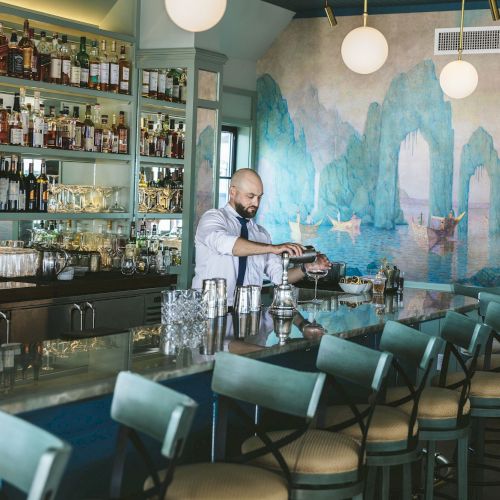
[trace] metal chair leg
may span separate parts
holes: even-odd
[[[365,492],[364,496],[365,500],[372,500],[375,496],[376,483],[377,473],[377,467],[368,467],[366,483],[365,484]]]
[[[404,463],[403,466],[403,475],[402,496],[403,500],[412,500],[412,478],[411,469],[412,463]]]
[[[467,435],[462,438],[458,439],[457,448],[457,478],[458,500],[467,500],[468,494],[468,483],[467,479],[468,469],[468,437]]]
[[[425,461],[425,500],[433,500],[434,479],[435,459],[436,445],[435,441],[427,441],[427,453]]]
[[[382,466],[382,482],[381,499],[384,500],[389,500],[390,480],[390,466]]]

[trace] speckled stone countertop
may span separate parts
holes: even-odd
[[[319,292],[321,304],[301,304],[293,322],[280,322],[266,311],[258,315],[235,318],[231,315],[210,321],[206,334],[201,338],[183,338],[176,342],[160,343],[160,326],[144,326],[118,334],[95,338],[79,339],[59,339],[20,345],[14,355],[15,367],[3,366],[0,372],[0,409],[13,413],[21,413],[112,393],[117,373],[122,370],[131,370],[154,380],[161,381],[212,370],[215,351],[225,350],[259,359],[295,351],[305,350],[317,345],[323,334],[335,334],[347,338],[380,333],[386,321],[394,320],[413,325],[443,317],[448,309],[466,313],[477,308],[477,300],[444,292],[419,289],[407,289],[403,296],[389,295],[379,300],[369,295],[356,296],[324,291]],[[301,290],[300,300],[306,300],[312,297],[310,290]]]

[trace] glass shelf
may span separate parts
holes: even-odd
[[[154,213],[150,212],[146,213],[141,212],[137,212],[136,217],[141,219],[152,220],[156,219],[161,220],[166,220],[170,219],[177,220],[175,219],[180,220],[184,217],[182,213]]]
[[[170,165],[178,165],[183,166],[185,162],[185,159],[168,158],[164,157],[142,156],[141,154],[140,158],[140,162],[144,164],[161,164],[165,166]]]
[[[140,102],[141,108],[147,108],[152,111],[142,110],[144,113],[153,112],[156,110],[162,111],[163,110],[173,110],[185,113],[186,109],[186,104],[166,101],[149,98],[141,97]]]
[[[71,213],[65,212],[61,213],[43,212],[0,212],[0,221],[5,221],[10,220],[14,221],[25,220],[29,221],[38,220],[62,220],[71,219],[75,220],[80,219],[131,219],[131,212],[125,212],[95,213]]]

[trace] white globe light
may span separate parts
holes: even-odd
[[[388,45],[384,36],[381,32],[374,28],[366,26],[362,26],[353,30],[347,34],[343,41],[341,48],[342,59],[348,68],[357,73],[364,74],[372,73],[378,70],[385,62],[388,56]]]
[[[205,31],[215,26],[221,19],[225,12],[227,4],[227,0],[165,0],[165,7],[168,14],[173,22],[180,27],[185,30],[193,32],[198,32]]]
[[[472,94],[476,89],[478,82],[478,74],[474,66],[467,61],[459,60],[455,60],[446,65],[441,72],[440,77],[440,84],[444,93],[451,98],[459,99],[464,98]]]

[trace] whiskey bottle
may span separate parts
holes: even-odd
[[[33,49],[31,60],[31,79],[35,81],[40,81],[39,62],[39,54],[38,49],[35,42],[35,37],[34,28],[29,28],[29,38],[32,45]]]
[[[100,66],[100,80],[98,89],[102,91],[109,91],[109,61],[108,57],[107,50],[106,40],[101,40],[101,44],[99,56]]]
[[[91,105],[87,105],[86,108],[85,119],[83,123],[82,137],[83,141],[83,150],[92,152],[94,147],[94,124],[91,117],[92,114],[91,109]]]
[[[116,122],[116,114],[113,113],[112,118],[111,133],[112,135],[111,152],[112,153],[118,154],[119,148],[119,139],[118,130]]]
[[[172,102],[180,102],[180,94],[179,77],[179,73],[174,69],[171,71],[173,72],[172,79],[173,77],[172,96]]]
[[[29,164],[29,171],[28,175],[25,180],[26,190],[26,210],[30,212],[35,212],[37,209],[36,197],[37,189],[37,180],[34,174],[34,166],[31,161]]]
[[[0,159],[0,212],[4,212],[8,211],[8,199],[9,177],[9,161],[2,156]]]
[[[118,92],[119,86],[120,69],[119,66],[118,56],[116,52],[116,42],[112,40],[111,46],[111,50],[108,57],[109,65],[109,91],[116,93]]]
[[[101,124],[102,126],[101,119],[101,108],[99,104],[96,104],[94,107],[92,120],[94,124],[94,143],[93,152],[101,152],[102,146],[102,131]]]
[[[118,141],[118,154],[128,154],[128,150],[129,130],[125,123],[125,115],[124,111],[119,111],[119,117],[117,129]]]
[[[157,99],[160,100],[165,100],[166,96],[166,79],[167,77],[166,72],[164,69],[160,69],[158,75],[158,84]]]
[[[24,144],[23,129],[20,116],[20,93],[15,93],[13,110],[11,114],[10,135],[10,144],[23,146]]]
[[[51,58],[50,54],[52,49],[51,45],[46,38],[46,34],[45,30],[40,32],[41,37],[37,48],[38,52],[38,70],[40,78],[40,81],[46,82],[50,82],[50,74]]]
[[[6,76],[8,73],[8,61],[9,43],[6,35],[3,30],[3,25],[4,24],[0,23],[0,76]],[[1,212],[1,207],[0,210]]]
[[[80,41],[80,50],[77,55],[77,59],[79,63],[80,67],[80,87],[87,88],[89,85],[89,57],[86,51],[86,37],[81,36]]]
[[[16,31],[12,31],[8,51],[8,75],[12,77],[22,78],[23,74],[23,53],[22,48],[18,47],[18,43],[17,35]]]
[[[185,70],[184,70],[181,75],[179,82],[179,86],[180,90],[179,94],[180,100],[181,103],[186,104],[187,98],[187,74]]]
[[[173,69],[169,69],[167,73],[166,80],[166,95],[165,100],[172,102],[173,92]]]
[[[51,82],[56,84],[60,84],[62,79],[62,62],[59,43],[58,34],[54,32],[52,40],[51,60],[50,69],[50,74]]]
[[[73,110],[73,133],[72,150],[82,150],[82,138],[83,124],[80,120],[79,113],[79,107],[74,105]]]
[[[32,146],[40,148],[44,146],[44,117],[40,110],[40,92],[35,90],[34,95],[34,107],[32,115],[33,129],[33,133]]]
[[[146,69],[143,69],[142,72],[142,97],[149,97],[149,89],[150,75],[150,71]]]
[[[71,44],[70,49],[70,85],[74,87],[80,87],[81,73],[80,64],[78,60],[76,46],[75,44]]]
[[[61,67],[61,83],[65,85],[70,85],[71,67],[71,56],[70,47],[67,39],[67,35],[62,35],[62,43],[60,47]]]
[[[60,147],[62,149],[67,150],[71,149],[72,143],[72,139],[71,135],[72,129],[72,124],[71,119],[69,116],[69,106],[64,106],[62,113],[59,119],[59,127],[60,133],[58,134]]]
[[[158,69],[151,69],[149,73],[149,92],[148,96],[151,98],[155,99],[157,98],[158,88]]]
[[[32,60],[34,45],[29,36],[29,21],[26,19],[24,22],[23,32],[23,36],[19,41],[18,46],[21,50],[23,55],[23,73],[22,75],[24,79],[32,79]]]
[[[108,122],[108,115],[103,113],[101,121],[102,136],[101,145],[101,152],[106,153],[111,153],[112,151],[113,134]]]
[[[0,98],[0,144],[10,144],[9,117],[9,113],[4,107],[3,103],[3,99]]]
[[[90,71],[89,80],[89,88],[95,89],[99,89],[100,75],[100,65],[98,49],[97,42],[95,39],[92,44],[89,56]]]
[[[184,126],[183,122],[179,122],[178,129],[177,150],[179,159],[184,159],[185,136],[184,130]]]
[[[130,63],[126,57],[126,46],[122,45],[120,50],[119,67],[119,93],[124,94],[130,94]]]
[[[171,158],[178,158],[178,134],[176,130],[175,129],[175,119],[171,119],[170,122],[170,130],[171,152]]]
[[[23,145],[27,146],[30,145],[28,140],[29,130],[29,125],[30,113],[26,104],[25,100],[26,90],[24,87],[20,87],[19,97],[20,109],[20,117],[23,133]]]
[[[46,175],[46,167],[45,160],[42,160],[41,167],[41,172],[37,179],[36,198],[36,207],[37,211],[42,212],[47,212],[48,206],[48,179]]]
[[[49,116],[46,121],[45,147],[53,149],[57,148],[58,137],[57,136],[57,121],[55,113],[55,107],[50,105],[49,112]]]

